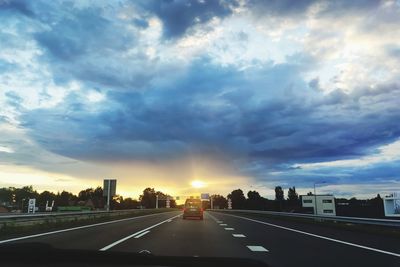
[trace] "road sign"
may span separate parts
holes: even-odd
[[[229,197],[228,200],[228,209],[232,209],[232,201]]]
[[[108,196],[109,194],[111,198],[112,197],[116,195],[116,186],[117,180],[115,179],[104,179],[103,186],[103,196]]]
[[[201,195],[201,199],[204,200],[209,200],[210,196],[209,197],[209,193],[202,193]]]
[[[28,213],[35,213],[36,209],[35,205],[36,203],[36,199],[29,199],[28,206]]]
[[[108,212],[110,209],[110,201],[112,197],[116,195],[116,183],[117,183],[116,179],[104,179],[103,188],[103,196],[106,196],[107,198],[107,203],[106,208]]]

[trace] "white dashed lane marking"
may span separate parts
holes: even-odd
[[[243,238],[246,237],[245,235],[241,234],[232,234],[233,237]]]
[[[134,237],[136,239],[141,237],[150,232],[151,231],[146,231]]]
[[[247,246],[247,249],[248,247],[251,251],[256,252],[270,252],[262,246]]]
[[[224,228],[225,230],[232,231],[235,229],[233,228]]]
[[[220,226],[227,226],[227,224],[220,224]]]

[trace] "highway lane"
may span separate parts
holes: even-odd
[[[399,249],[399,239],[377,235],[355,232],[351,232],[334,228],[300,223],[281,220],[273,220],[251,215],[235,214],[243,218],[233,217],[229,214],[217,212],[211,212],[211,214],[231,227],[237,232],[246,235],[246,239],[240,239],[243,245],[254,244],[260,245],[269,250],[268,255],[265,259],[272,266],[379,266],[400,266],[400,254],[396,253]],[[290,229],[298,230],[324,237],[332,238],[336,240],[351,241],[350,244],[357,244],[366,246],[374,244],[376,249],[388,248],[387,252],[395,252],[398,256],[390,255],[328,240],[260,223],[255,221],[271,223],[275,225],[286,227]],[[245,218],[249,218],[256,221],[245,220]]]
[[[399,251],[399,239],[374,234],[358,233],[346,231],[329,227],[266,218],[253,215],[243,215],[238,213],[234,216],[219,212],[206,212],[203,220],[183,220],[179,211],[138,217],[106,224],[20,240],[15,242],[40,242],[47,243],[59,248],[67,248],[137,252],[143,250],[150,250],[154,255],[240,257],[260,259],[274,266],[400,266],[400,254],[391,255],[321,238],[319,237],[331,238],[396,253]],[[298,230],[317,235],[313,236],[289,229]],[[274,225],[267,225],[262,222],[271,223]]]
[[[220,225],[206,212],[203,221],[196,218],[187,219],[179,218],[152,230],[152,231],[138,239],[130,239],[110,249],[116,251],[123,251],[127,252],[132,251],[148,250],[157,255],[201,256],[232,257],[238,257],[251,258],[255,255],[240,243],[235,241],[230,230],[225,230],[226,227]]]
[[[98,250],[110,244],[115,241],[123,238],[147,227],[181,214],[180,210],[179,211],[168,212],[134,217],[126,219],[117,220],[104,223],[90,227],[87,226],[77,227],[79,229],[68,231],[55,231],[56,233],[14,241],[13,243],[30,242],[38,242],[52,245],[57,248],[72,249],[81,249]],[[0,239],[0,244],[3,242]]]

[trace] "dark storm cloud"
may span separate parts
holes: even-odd
[[[5,11],[4,20],[13,12],[24,19],[17,24],[15,32],[25,32],[24,41],[32,39],[40,60],[56,86],[68,88],[73,81],[80,85],[74,92],[67,89],[67,96],[55,106],[21,110],[20,125],[32,140],[48,151],[79,160],[95,161],[140,160],[167,160],[195,154],[222,155],[236,163],[240,172],[262,179],[267,178],[271,181],[313,180],[319,176],[346,181],[372,180],[398,172],[398,168],[388,163],[360,172],[350,168],[339,171],[335,168],[327,168],[318,172],[292,167],[296,163],[308,163],[361,157],[373,153],[377,147],[396,141],[400,136],[399,83],[382,81],[373,89],[367,84],[361,84],[347,93],[339,89],[325,93],[321,76],[313,76],[312,80],[305,80],[306,72],[319,66],[318,58],[313,58],[304,51],[285,57],[285,64],[253,62],[245,68],[241,66],[218,64],[205,53],[182,61],[149,57],[146,48],[164,49],[167,54],[180,37],[191,33],[194,26],[204,26],[215,17],[224,18],[231,16],[236,2],[226,1],[182,1],[141,1],[123,2],[137,7],[142,12],[124,20],[105,8],[97,5],[77,8],[72,2],[34,2],[12,1],[6,6],[0,6]],[[258,16],[303,16],[315,1],[261,1],[249,0],[244,5]],[[351,11],[356,13],[375,6],[378,1],[343,1],[329,1],[317,16],[330,16]],[[140,41],[142,32],[150,27],[148,19],[156,15],[163,23],[163,37],[146,47]],[[6,103],[15,109],[20,109],[23,101],[16,88],[7,88],[5,95]],[[0,69],[7,73],[18,68],[14,63],[0,60]],[[89,100],[88,93],[94,90],[104,95],[104,100],[97,102]],[[399,58],[398,46],[389,46],[385,52],[393,58]],[[39,97],[44,103],[53,96],[40,87]],[[32,20],[37,20],[39,26],[33,30],[20,31]],[[251,36],[244,32],[239,32],[238,39],[250,42]],[[285,173],[278,176],[267,176],[272,171]],[[2,41],[10,40],[10,32],[2,36]]]
[[[158,159],[175,156],[180,157],[188,153],[205,153],[216,151],[229,154],[233,157],[246,157],[272,164],[321,161],[365,155],[377,146],[394,141],[400,136],[400,114],[398,109],[386,110],[378,105],[373,113],[362,106],[359,94],[370,99],[372,108],[379,98],[397,99],[400,90],[394,85],[385,90],[371,92],[367,90],[340,97],[334,92],[324,97],[317,92],[309,89],[307,84],[300,79],[301,67],[292,64],[268,65],[260,70],[250,70],[245,73],[232,68],[221,68],[204,59],[193,63],[184,77],[177,79],[171,87],[167,86],[141,92],[108,91],[106,102],[98,104],[98,113],[91,112],[79,95],[70,95],[62,105],[54,109],[37,110],[23,116],[24,125],[38,142],[51,151],[74,158],[95,159],[137,158]],[[59,136],[60,127],[65,132]]]
[[[10,0],[12,1],[2,0],[4,1],[0,1],[0,12],[8,11],[12,12],[15,11],[29,17],[34,16],[34,12],[32,10],[30,6],[30,2],[29,1],[19,0]]]
[[[222,18],[232,14],[232,7],[237,6],[237,1],[213,0],[166,0],[162,1],[154,0],[146,0],[139,3],[147,12],[153,13],[158,16],[163,23],[164,35],[166,39],[179,37],[186,33],[189,28],[197,24],[201,24],[206,23],[215,17]]]

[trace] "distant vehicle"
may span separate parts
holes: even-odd
[[[187,199],[184,206],[183,211],[183,219],[185,219],[188,217],[197,217],[202,220],[203,220],[203,212],[202,203],[200,199]]]

